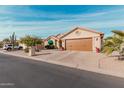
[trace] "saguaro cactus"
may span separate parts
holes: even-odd
[[[11,42],[13,47],[12,48],[14,51],[14,47],[16,42],[16,36],[14,31],[13,33],[10,37],[10,42]]]

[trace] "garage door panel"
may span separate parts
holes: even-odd
[[[74,39],[66,40],[66,49],[69,50],[83,51],[92,51],[92,38],[87,38],[83,39]]]

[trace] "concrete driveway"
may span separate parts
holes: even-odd
[[[104,55],[96,53],[91,52],[87,52],[75,51],[66,51],[52,50],[45,50],[41,51],[41,56],[39,52],[38,55],[40,55],[35,57],[40,58],[42,58],[46,60],[51,60],[63,63],[74,64],[79,64],[80,66],[83,65],[97,67],[98,65],[99,60],[104,57]]]

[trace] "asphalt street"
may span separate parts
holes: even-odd
[[[106,75],[96,73],[82,70],[76,69],[58,65],[50,64],[49,64],[45,62],[38,61],[22,58],[12,56],[8,55],[0,54],[0,85],[1,89],[2,87],[11,88],[9,87],[21,88],[103,88],[124,87],[124,78],[122,78]]]

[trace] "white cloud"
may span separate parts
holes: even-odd
[[[2,7],[4,8],[0,8],[0,17],[1,16],[1,14],[6,14],[6,16],[1,17],[0,18],[0,37],[4,37],[9,35],[13,32],[15,32],[17,33],[19,37],[26,34],[37,34],[43,36],[48,36],[48,35],[60,33],[69,31],[75,27],[78,26],[90,27],[96,29],[108,28],[124,26],[124,19],[117,17],[117,19],[109,19],[111,18],[110,15],[112,16],[113,15],[120,11],[122,12],[123,10],[108,11],[102,12],[93,13],[85,14],[66,14],[56,13],[52,12],[52,13],[42,11],[34,13],[36,11],[34,11],[27,7],[23,12],[23,7],[20,7],[18,11],[18,9],[15,9],[13,10],[14,7],[8,7],[10,8],[4,7],[6,8]],[[31,21],[21,21],[23,20],[17,21],[18,18],[22,18],[20,17],[32,17],[36,18],[36,17],[40,18],[43,17],[50,18],[54,18],[57,20],[47,20],[41,19],[37,21],[32,19]],[[123,15],[124,14],[120,15],[123,16]],[[103,20],[101,19],[102,17],[103,19]]]

